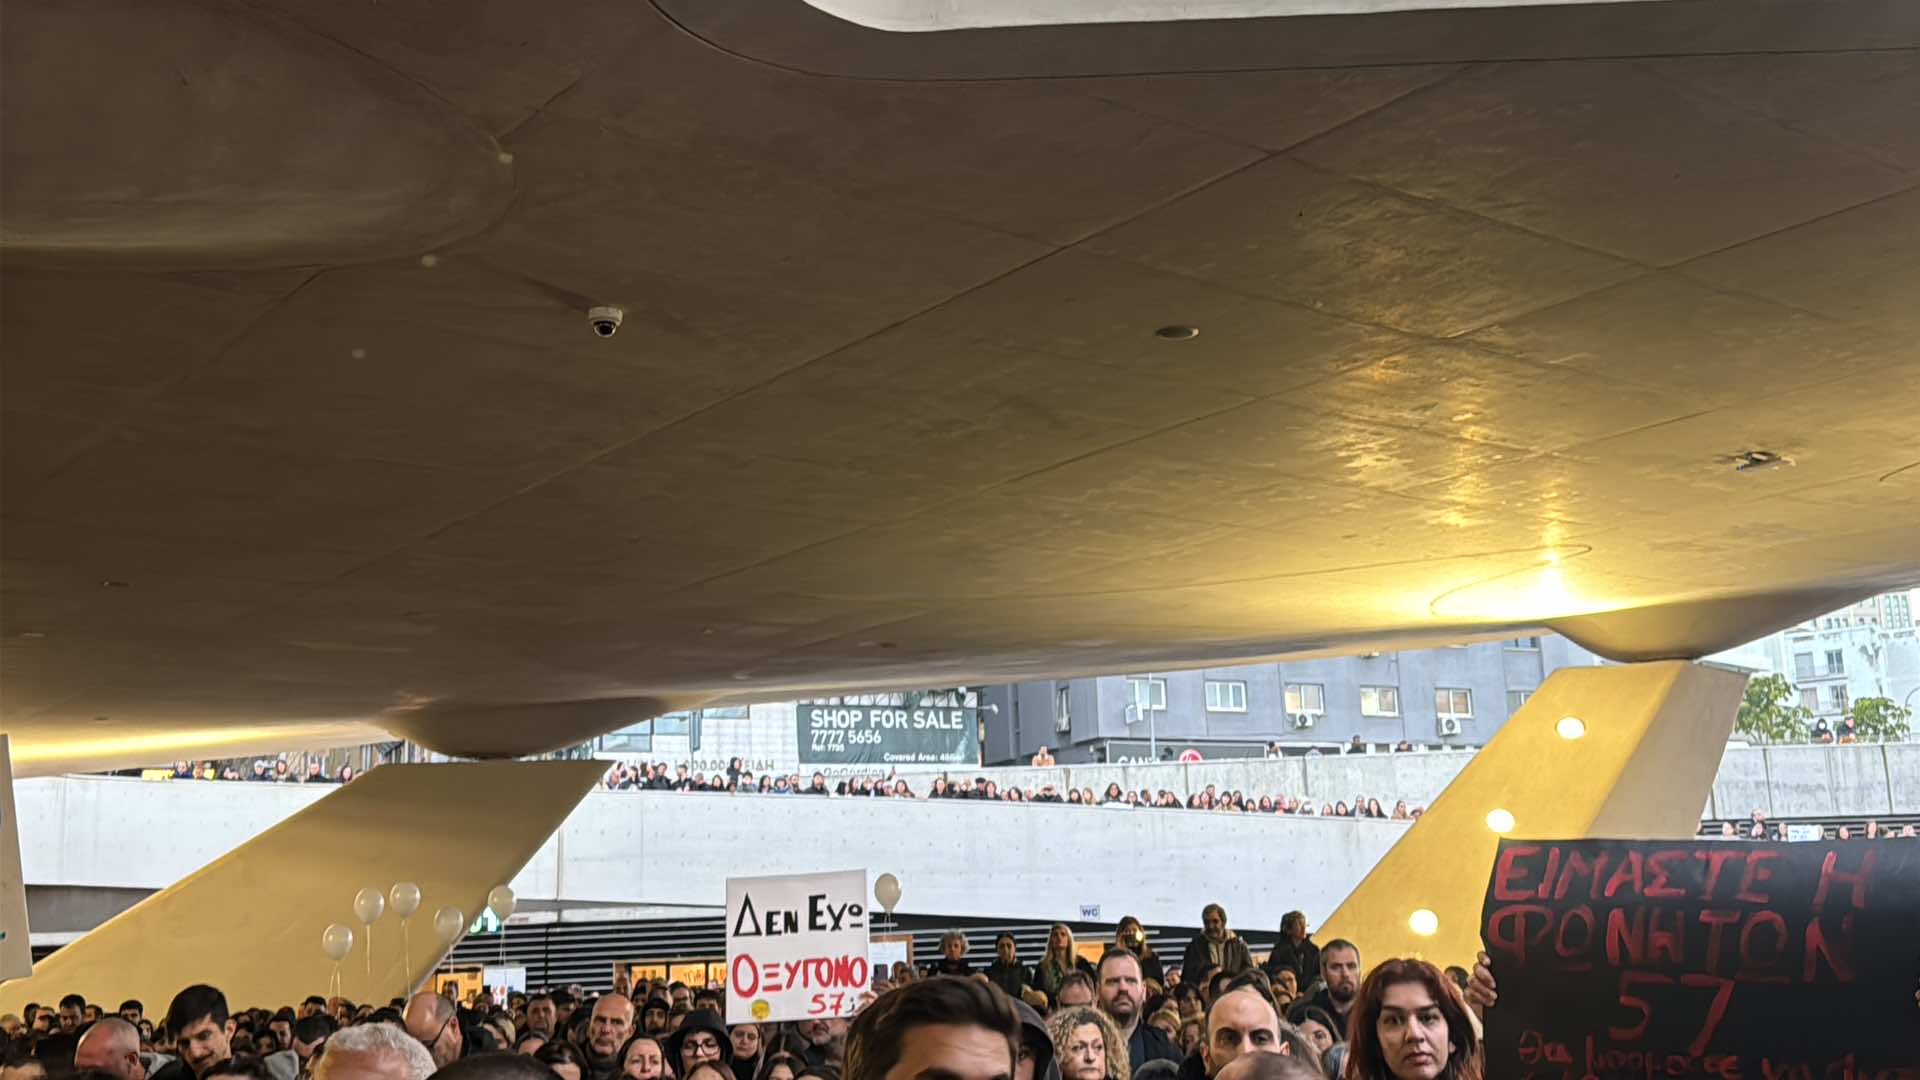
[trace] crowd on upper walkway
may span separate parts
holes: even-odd
[[[284,755],[271,758],[256,758],[249,761],[175,761],[171,769],[171,778],[179,780],[208,780],[295,783],[347,783],[358,774],[351,764],[344,764],[329,772],[319,756],[305,756],[304,763],[294,762]]]
[[[1357,793],[1352,800],[1316,801],[1288,795],[1249,794],[1212,785],[1183,799],[1170,789],[1127,790],[1110,781],[1099,794],[1091,787],[1078,788],[1046,782],[1030,785],[1005,784],[977,775],[970,781],[943,773],[928,779],[918,776],[913,783],[896,773],[876,777],[854,776],[830,780],[822,771],[804,779],[800,774],[755,775],[735,757],[724,772],[706,773],[658,762],[621,763],[610,769],[603,783],[607,790],[643,790],[857,797],[952,799],[1137,808],[1189,809],[1241,813],[1291,814],[1413,821],[1425,810],[1396,798],[1390,808],[1378,798]],[[926,786],[924,795],[914,790],[914,782]]]

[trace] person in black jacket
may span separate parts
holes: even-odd
[[[1017,1001],[1021,999],[1023,991],[1032,985],[1031,975],[1026,966],[1019,961],[1016,941],[1011,934],[1003,933],[996,940],[996,960],[984,970],[989,982]]]
[[[1254,966],[1247,945],[1228,928],[1225,910],[1220,904],[1208,904],[1203,910],[1203,931],[1188,943],[1183,956],[1183,978],[1192,978],[1195,974],[1206,970],[1235,976],[1252,970]]]
[[[974,973],[971,964],[964,958],[970,945],[965,935],[958,930],[949,930],[941,938],[940,946],[942,957],[932,966],[935,974],[966,977]]]
[[[1104,953],[1098,967],[1097,997],[1098,1007],[1112,1019],[1126,1043],[1130,1073],[1149,1061],[1164,1060],[1178,1064],[1183,1057],[1169,1038],[1157,1028],[1145,1022],[1143,1014],[1146,992],[1139,957],[1131,950],[1115,947]]]
[[[1309,987],[1320,977],[1320,948],[1308,938],[1305,913],[1296,910],[1285,913],[1280,928],[1281,936],[1262,968],[1271,979],[1276,979],[1281,968],[1292,969],[1298,987]]]

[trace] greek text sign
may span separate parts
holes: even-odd
[[[1914,998],[1920,967],[1920,840],[1797,842],[1533,841],[1502,839],[1483,907],[1482,931],[1500,997],[1486,1015],[1487,1076],[1565,1079],[1621,1077],[1920,1077],[1920,1009]]]
[[[729,1023],[781,1021],[853,1015],[860,993],[871,985],[866,870],[827,873],[727,879],[726,888],[727,951],[726,1018]]]

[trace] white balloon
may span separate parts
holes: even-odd
[[[874,890],[876,898],[889,917],[902,896],[902,888],[898,878],[893,873],[884,873],[876,880]]]
[[[502,923],[506,922],[514,912],[516,904],[515,894],[511,888],[505,885],[498,885],[491,890],[487,898],[487,906]]]
[[[389,899],[392,910],[402,919],[408,918],[418,910],[421,902],[421,891],[417,884],[410,882],[401,882],[392,886]]]
[[[444,906],[436,911],[433,921],[435,930],[443,940],[450,943],[455,942],[467,925],[467,920],[463,912],[454,907]]]
[[[321,942],[323,953],[330,959],[337,963],[350,953],[353,943],[353,932],[346,926],[337,923],[328,925],[323,932]]]
[[[369,926],[380,918],[385,909],[385,896],[378,888],[368,887],[360,890],[354,898],[353,907],[356,917],[364,924]]]

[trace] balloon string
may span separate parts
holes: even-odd
[[[410,936],[408,928],[408,919],[403,917],[401,921],[403,933],[403,977],[402,997],[410,996],[412,989],[412,980],[410,960]]]
[[[372,948],[371,923],[366,923],[366,956],[367,978],[366,984],[367,994],[367,1000],[372,1001],[376,995],[373,979],[372,962]]]

